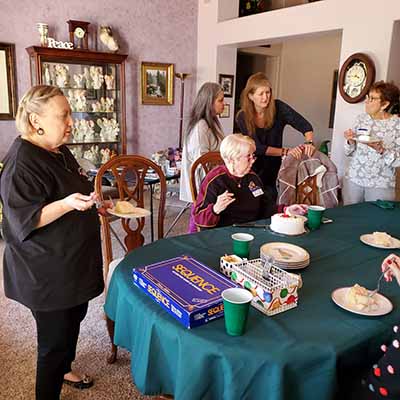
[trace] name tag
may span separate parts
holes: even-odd
[[[249,188],[254,197],[258,197],[264,194],[263,190],[257,185],[252,181],[249,184]]]

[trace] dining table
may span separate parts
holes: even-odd
[[[392,209],[379,208],[377,202],[366,202],[354,205],[327,209],[324,216],[333,221],[299,236],[279,236],[268,229],[269,219],[256,222],[266,228],[248,227],[222,227],[157,241],[128,253],[115,270],[107,293],[105,312],[115,323],[114,343],[131,351],[131,372],[135,385],[144,395],[170,394],[177,400],[228,400],[251,399],[286,400],[319,400],[344,399],[343,393],[349,388],[355,374],[368,368],[381,356],[380,345],[390,339],[393,324],[399,321],[400,289],[396,283],[381,282],[380,292],[392,302],[393,310],[385,315],[372,317],[351,312],[340,307],[333,302],[331,296],[334,290],[341,287],[351,287],[356,283],[367,288],[375,289],[379,277],[382,260],[397,249],[378,248],[361,242],[360,235],[376,232],[385,232],[400,239],[400,204],[396,203]],[[133,284],[132,269],[181,255],[190,255],[214,270],[219,271],[220,257],[232,253],[232,234],[238,232],[250,233],[254,236],[249,258],[259,258],[262,244],[274,242],[290,243],[303,247],[310,255],[310,264],[304,269],[293,271],[302,275],[303,287],[299,290],[297,307],[269,317],[251,306],[244,336],[230,336],[225,332],[224,317],[192,329],[188,330]]]

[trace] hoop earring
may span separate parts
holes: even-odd
[[[43,129],[42,128],[38,128],[36,132],[37,132],[37,134],[41,136],[45,133]]]

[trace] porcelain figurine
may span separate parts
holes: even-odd
[[[108,90],[112,90],[114,87],[114,76],[112,75],[104,75],[104,79],[105,81],[106,87]]]
[[[101,42],[105,45],[107,49],[113,52],[116,52],[119,48],[118,44],[114,37],[113,36],[112,30],[110,26],[101,26],[100,29],[99,37]]]
[[[75,87],[78,88],[84,88],[84,78],[85,80],[84,74],[74,74],[73,77],[73,79],[75,83]]]
[[[68,75],[69,67],[65,65],[60,64],[56,64],[54,67],[55,77],[56,86],[63,88],[68,86],[69,77]]]
[[[93,89],[100,89],[104,81],[104,77],[102,74],[102,68],[100,67],[91,66],[89,69],[90,76],[92,81],[92,85]]]

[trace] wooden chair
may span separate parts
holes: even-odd
[[[296,190],[296,203],[298,204],[319,205],[319,196],[317,182],[317,176],[311,176],[306,179],[301,183],[297,185]]]
[[[102,166],[98,172],[95,181],[95,190],[101,200],[107,200],[104,196],[104,186],[102,186],[103,178],[106,177],[113,182],[113,186],[118,192],[117,200],[134,201],[138,207],[144,207],[144,196],[146,183],[145,178],[149,169],[153,169],[159,180],[160,189],[159,194],[158,219],[157,227],[158,239],[164,238],[164,227],[166,192],[167,188],[165,176],[159,166],[152,161],[144,157],[136,155],[122,155],[113,158]],[[104,268],[104,273],[105,281],[107,281],[108,275],[113,271],[109,271],[110,263],[114,260],[113,253],[111,233],[112,231],[123,248],[125,254],[144,244],[144,237],[142,232],[146,221],[144,217],[132,219],[128,219],[109,216],[100,216],[102,233]],[[114,333],[114,322],[106,316],[107,327],[112,344],[111,353],[107,360],[110,364],[116,361],[117,349],[113,341]],[[124,234],[123,243],[118,237],[110,223],[119,220],[123,229]]]
[[[198,189],[196,179],[196,174],[198,174],[198,169],[201,167],[205,175],[212,169],[216,166],[221,165],[224,163],[219,151],[215,151],[206,153],[201,156],[192,164],[190,172],[190,182],[191,192],[193,201],[194,203],[196,199],[198,194]]]

